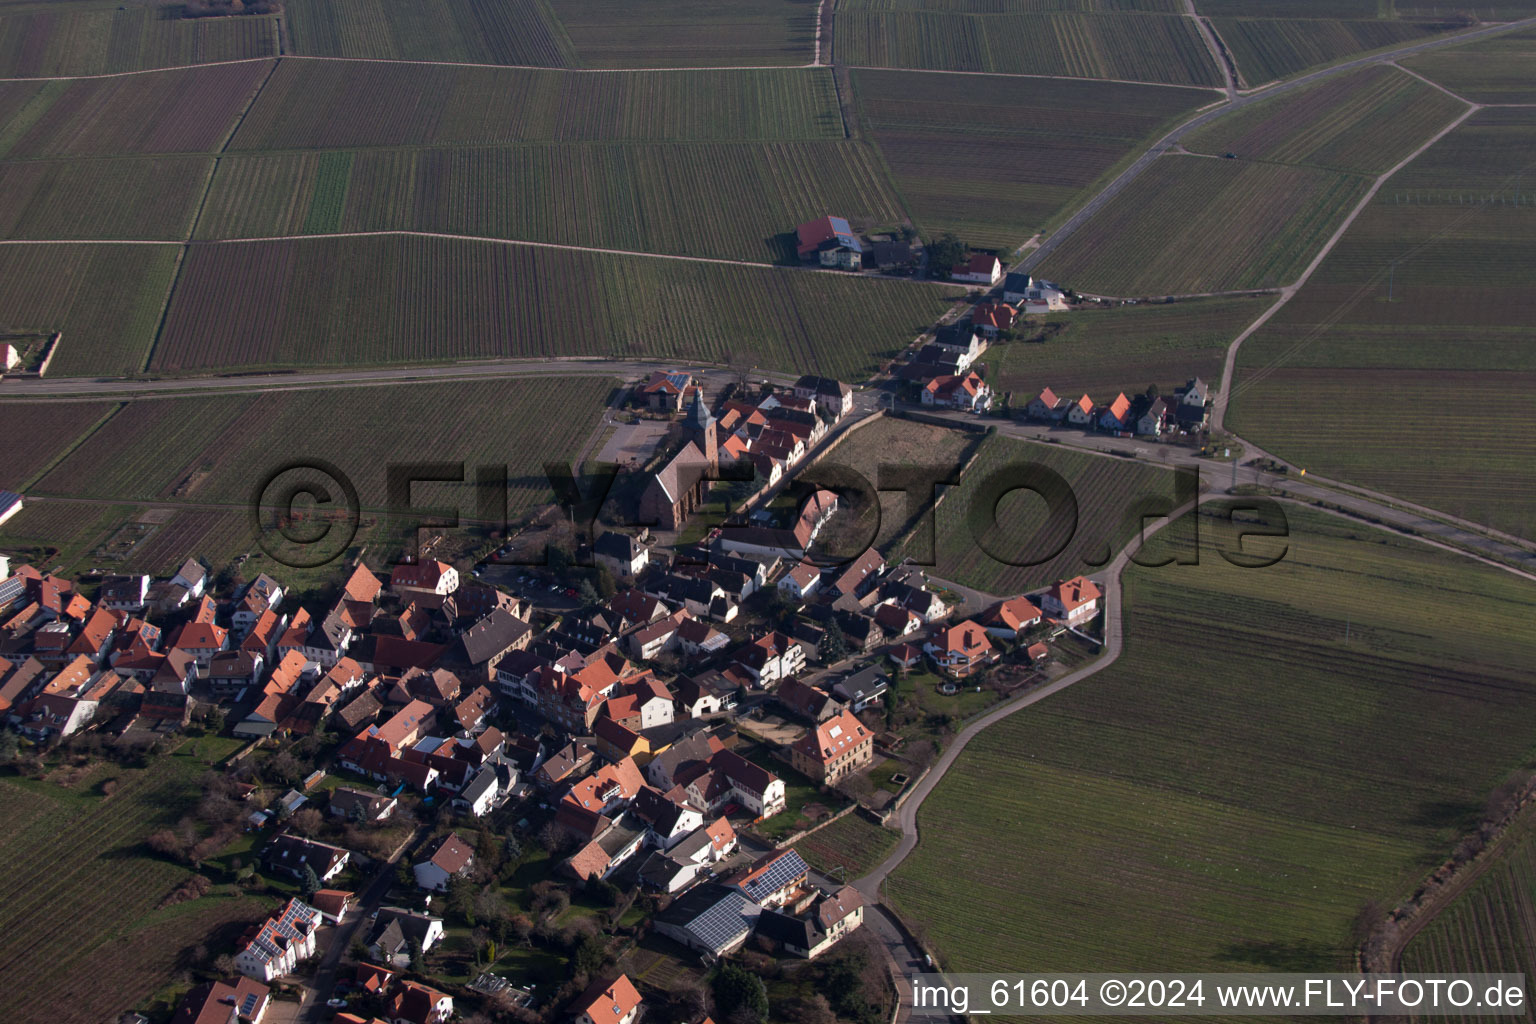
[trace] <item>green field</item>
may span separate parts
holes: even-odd
[[[1220,74],[1191,19],[1179,16],[1148,14],[1129,17],[1111,14],[1049,13],[964,14],[925,10],[885,11],[854,3],[837,7],[834,30],[836,60],[843,65],[1110,79],[1213,87],[1221,81]]]
[[[642,5],[623,0],[549,0],[549,7],[559,19],[581,66],[592,68],[773,65],[809,64],[813,55],[818,0],[650,0]]]
[[[1403,951],[1402,964],[1404,971],[1445,973],[1470,972],[1536,974],[1536,832],[1528,813],[1515,821],[1495,852],[1490,853],[1487,871],[1434,917]],[[1521,1016],[1528,1021],[1533,1017],[1528,1005]],[[1447,1015],[1424,1019],[1448,1020]]]
[[[165,157],[64,161],[0,162],[0,193],[7,197],[0,209],[0,237],[15,239],[150,239],[185,240],[191,233],[193,218],[214,165],[212,157]]]
[[[937,577],[997,595],[1013,594],[1101,568],[1138,532],[1141,514],[1163,514],[1171,510],[1175,486],[1172,472],[1138,461],[1086,453],[994,435],[983,444],[957,488],[952,489],[936,513],[937,563],[930,571]],[[1053,518],[1066,511],[1066,504],[1048,506],[1045,498],[1027,489],[1010,491],[1033,480],[1038,466],[1063,478],[1076,500],[1076,518]],[[923,558],[927,539],[912,536],[896,553]]]
[[[1293,282],[1369,185],[1363,177],[1304,167],[1175,155],[1161,157],[1042,262],[1039,274],[1089,294],[1131,297],[1279,287]]]
[[[276,56],[278,52],[276,19],[265,15],[192,19],[177,17],[178,7],[148,6],[63,10],[53,3],[43,10],[0,15],[0,77],[37,77],[106,74]]]
[[[1443,23],[1384,20],[1348,20],[1326,19],[1286,20],[1270,17],[1242,18],[1211,17],[1211,23],[1228,48],[1245,85],[1255,87],[1276,79],[1285,78],[1314,66],[1330,64],[1368,51],[1422,41],[1445,31],[1449,26]]]
[[[845,137],[829,68],[755,71],[597,72],[585,74],[540,70],[329,61],[284,61],[240,125],[231,150],[346,148],[369,146],[490,145],[539,141],[712,141],[840,139]]]
[[[191,741],[175,754],[156,758],[147,769],[100,768],[69,784],[0,778],[0,809],[7,824],[0,851],[9,865],[0,906],[0,983],[9,993],[5,1019],[20,1024],[90,1024],[112,1016],[170,982],[184,951],[199,942],[222,950],[239,936],[239,922],[261,919],[270,904],[261,900],[217,895],[159,911],[156,906],[192,873],[188,869],[150,855],[142,843],[152,831],[175,822],[201,795],[196,781],[208,763],[192,753],[199,741]],[[103,797],[98,787],[107,778],[118,779],[115,793]],[[119,955],[124,947],[142,951],[133,957]]]
[[[1021,329],[1019,341],[992,346],[983,357],[989,368],[988,382],[997,392],[1012,392],[1017,406],[1047,386],[1071,399],[1086,391],[1099,401],[1111,401],[1117,392],[1136,393],[1156,382],[1165,393],[1196,374],[1212,384],[1219,384],[1226,346],[1273,302],[1272,298],[1215,299],[1084,310],[1050,315]]]
[[[1528,669],[1536,639],[1524,625],[1536,608],[1536,595],[1525,581],[1455,556],[1329,517],[1289,509],[1288,555],[1271,569],[1239,569],[1217,555],[1209,522],[1200,565],[1128,570],[1126,651],[1112,667],[980,733],[920,810],[920,845],[886,885],[903,917],[924,927],[950,970],[1135,971],[1352,970],[1351,923],[1367,900],[1393,905],[1448,853],[1492,789],[1529,756],[1536,689]],[[1457,629],[1432,628],[1433,608],[1458,607]],[[1251,550],[1273,552],[1274,541],[1248,541]]]
[[[0,308],[6,330],[47,334],[57,331],[63,335],[49,371],[50,375],[133,373],[143,368],[171,284],[179,250],[175,245],[52,245],[0,245]]]
[[[37,82],[0,82],[0,158],[10,159],[147,154],[205,153],[217,150],[232,131],[240,115],[271,69],[271,62],[259,61],[102,79]]]
[[[126,403],[87,440],[32,487],[39,495],[224,504],[243,512],[255,486],[275,470],[296,460],[319,458],[332,463],[353,480],[365,510],[387,505],[386,470],[390,463],[433,460],[509,466],[509,502],[516,508],[549,498],[542,462],[572,458],[590,435],[615,383],[604,376],[411,384],[196,397],[141,399]],[[427,485],[416,487],[418,504],[432,504],[429,492],[455,493],[473,488]],[[473,500],[465,500],[465,516],[474,516]]]
[[[337,231],[413,230],[761,262],[796,261],[790,239],[795,226],[831,210],[866,228],[899,224],[904,218],[870,147],[859,141],[663,144],[532,144],[502,148],[377,150],[242,155],[224,158],[198,225],[199,238],[241,238]]]
[[[970,244],[1010,250],[1057,218],[1105,175],[1172,123],[1213,98],[1203,90],[1080,81],[1031,81],[1026,88],[1015,78],[858,69],[852,73],[853,91],[863,131],[876,143],[898,191],[917,223],[929,234],[952,230]]]
[[[1407,156],[1427,138],[1465,110],[1465,106],[1439,90],[1399,70],[1379,65],[1326,79],[1314,85],[1248,107],[1224,117],[1185,137],[1181,142],[1190,151],[1218,155],[1234,150],[1241,159],[1281,162],[1363,174],[1382,174]]]
[[[824,874],[843,868],[836,880],[850,882],[877,867],[894,848],[900,837],[899,832],[881,827],[854,811],[794,844],[795,848],[813,868]]]
[[[1531,74],[1532,57],[1536,57],[1536,32],[1526,30],[1498,36],[1461,47],[1451,48],[1407,59],[1405,65],[1470,100],[1482,103],[1536,103],[1536,85]]]
[[[388,236],[194,246],[187,259],[151,362],[152,370],[174,372],[220,367],[313,366],[514,356],[545,357],[580,355],[698,359],[859,379],[926,329],[947,306],[955,289],[819,272],[700,263],[651,257],[620,256],[451,239]]]
[[[1536,136],[1536,115],[1530,110],[1491,110],[1476,114],[1385,185],[1303,290],[1240,350],[1228,425],[1247,438],[1320,474],[1343,478],[1529,537],[1536,529],[1530,495],[1536,487],[1536,443],[1526,431],[1505,429],[1536,412],[1536,363],[1528,340],[1536,305],[1527,268],[1536,264],[1536,204],[1519,183],[1533,173],[1530,144]]]
[[[417,0],[411,3],[389,3],[382,0],[285,0],[284,11],[293,54],[314,56],[461,62],[562,67],[572,66],[571,46],[543,0],[469,0]]]

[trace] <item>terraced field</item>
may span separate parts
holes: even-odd
[[[1018,79],[1004,77],[939,75],[900,71],[855,70],[850,78],[862,128],[877,145],[896,187],[915,220],[928,234],[951,230],[973,245],[1010,250],[1048,225],[1168,125],[1211,100],[1211,94],[1202,90],[1096,82],[1034,81],[1023,87]]]
[[[543,0],[472,0],[465,2],[426,0],[404,4],[370,0],[284,0],[284,15],[293,53],[314,56],[461,62],[559,67],[573,66],[570,43]]]
[[[653,257],[618,256],[449,239],[389,236],[206,245],[190,250],[151,362],[154,371],[174,372],[213,367],[321,366],[506,356],[645,355],[666,359],[700,359],[860,379],[931,324],[958,290],[820,272],[698,263]]]
[[[36,77],[105,74],[274,56],[279,53],[276,18],[257,15],[192,19],[177,17],[178,7],[152,5],[65,9],[65,5],[54,4],[12,14],[0,6],[0,77]]]
[[[258,61],[112,78],[40,82],[0,82],[0,158],[12,159],[150,154],[205,153],[217,150],[234,128],[238,118],[273,67],[271,62]]]
[[[230,148],[235,151],[393,146],[493,145],[537,141],[708,141],[841,139],[845,137],[830,71],[824,68],[743,72],[567,73],[528,69],[284,61],[241,124]]]
[[[1520,183],[1536,171],[1530,148],[1536,129],[1533,110],[1480,111],[1386,184],[1302,291],[1241,349],[1228,424],[1245,437],[1318,473],[1344,478],[1526,536],[1536,531],[1529,495],[1536,486],[1536,448],[1528,432],[1503,428],[1536,413],[1536,361],[1527,342],[1536,304],[1525,268],[1536,264],[1536,205]],[[1464,415],[1467,409],[1487,410],[1489,415]]]
[[[46,161],[0,162],[0,192],[7,200],[0,208],[0,237],[16,239],[150,239],[183,240],[190,234],[194,216],[215,162],[211,157],[177,157],[108,159],[84,161]]]
[[[997,392],[1013,392],[1016,405],[1046,386],[1070,398],[1086,391],[1098,401],[1111,401],[1117,392],[1136,393],[1156,382],[1166,394],[1195,374],[1214,384],[1220,380],[1226,345],[1273,303],[1271,297],[1202,300],[1085,310],[1047,316],[1021,330],[1019,341],[992,346],[983,357],[989,368],[988,382]]]
[[[667,144],[533,144],[499,148],[375,150],[243,155],[224,159],[199,222],[199,238],[218,239],[342,231],[414,230],[762,262],[796,259],[790,240],[794,226],[834,210],[864,229],[899,224],[904,218],[869,145],[858,141]]]
[[[1274,161],[1363,174],[1383,174],[1467,108],[1452,97],[1400,70],[1379,65],[1327,79],[1298,91],[1246,107],[1184,137],[1182,144],[1191,151],[1216,155],[1235,151],[1242,159]]]
[[[1387,20],[1375,18],[1374,11],[1370,20],[1341,20],[1336,18],[1286,19],[1270,17],[1237,18],[1211,17],[1212,25],[1226,44],[1246,85],[1253,87],[1372,50],[1421,41],[1438,35],[1452,27],[1448,22]]]
[[[880,10],[855,2],[838,6],[834,34],[837,63],[862,66],[1076,77],[1205,86],[1219,85],[1221,75],[1190,18],[1150,14],[1131,17],[1087,13],[965,14],[926,10]]]
[[[980,733],[922,807],[918,848],[886,884],[902,916],[924,925],[950,970],[1214,970],[1349,970],[1352,920],[1368,900],[1392,905],[1449,851],[1491,790],[1527,759],[1536,688],[1527,669],[1536,639],[1521,625],[1536,609],[1529,584],[1497,570],[1329,517],[1291,511],[1287,557],[1269,569],[1239,569],[1207,547],[1199,565],[1128,570],[1126,650],[1107,670]],[[1467,613],[1452,632],[1426,628],[1425,594],[1453,601]]]
[[[594,68],[771,65],[807,64],[812,60],[818,0],[711,0],[707,4],[688,0],[653,0],[641,5],[622,0],[549,0],[549,7],[559,19],[581,66]]]
[[[1178,155],[1161,157],[1041,263],[1039,274],[1090,294],[1130,297],[1276,287],[1292,283],[1368,186],[1366,178],[1304,167]]]
[[[52,375],[136,373],[143,368],[172,282],[179,250],[173,245],[154,246],[41,244],[0,246],[0,304],[8,330],[48,334],[59,331],[64,335],[48,372]]]
[[[939,577],[995,594],[1012,594],[1100,568],[1140,529],[1140,514],[1166,514],[1174,505],[1175,482],[1172,472],[1150,465],[995,436],[986,439],[960,481],[937,509],[937,564],[931,571]],[[1038,479],[1041,469],[1060,477],[1071,491],[1072,498],[1055,498],[1051,484]],[[896,553],[921,558],[926,552],[926,538],[913,537]],[[1026,487],[1031,483],[1053,495],[1050,499]]]

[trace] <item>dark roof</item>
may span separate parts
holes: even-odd
[[[758,934],[775,941],[790,944],[803,949],[812,949],[821,938],[811,919],[794,917],[775,910],[765,910],[758,917],[756,927]]]
[[[908,242],[874,242],[871,247],[871,259],[876,266],[883,266],[907,263],[913,260],[912,248]]]
[[[477,622],[461,636],[460,640],[464,653],[471,664],[481,664],[504,652],[533,629],[529,624],[503,609],[496,609]]]
[[[613,531],[606,531],[595,541],[593,548],[594,553],[627,562],[632,560],[642,547],[634,536]]]
[[[855,702],[884,693],[888,688],[888,677],[875,665],[870,665],[844,678],[834,685],[833,692],[851,702]]]

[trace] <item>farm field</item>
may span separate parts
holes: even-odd
[[[179,251],[176,246],[38,244],[34,245],[0,245],[0,304],[8,330],[49,334],[58,330],[63,336],[49,369],[50,375],[135,373],[143,369],[172,280]]]
[[[1211,16],[1211,23],[1227,47],[1246,86],[1253,87],[1372,50],[1421,41],[1442,33],[1452,27],[1446,22],[1415,22],[1375,18],[1374,11],[1367,21],[1330,18],[1287,20],[1270,17],[1234,18]]]
[[[1208,16],[1259,17],[1265,16],[1301,19],[1347,19],[1431,18],[1444,16],[1452,9],[1436,0],[1277,0],[1196,0],[1196,6],[1200,14]],[[1503,20],[1521,17],[1536,11],[1536,0],[1494,0],[1475,5],[1476,16],[1488,21]]]
[[[1150,296],[1279,287],[1294,281],[1339,222],[1369,186],[1366,178],[1304,167],[1178,155],[1162,157],[1105,205],[1087,224],[1044,259],[1039,275],[1067,284],[1083,293],[1123,297]]]
[[[1380,175],[1405,158],[1422,142],[1465,110],[1465,106],[1432,86],[1392,67],[1378,65],[1326,79],[1304,89],[1241,109],[1185,137],[1181,142],[1190,151],[1218,155],[1233,151],[1243,160],[1261,160],[1320,167],[1345,172]]]
[[[1404,65],[1470,100],[1482,103],[1536,103],[1536,85],[1531,76],[1532,59],[1536,57],[1536,32],[1524,30],[1406,60]],[[1534,8],[1525,11],[1526,16],[1536,12]]]
[[[134,511],[130,506],[36,501],[29,500],[18,514],[0,526],[0,544],[4,544],[6,551],[41,568],[69,571],[82,565],[85,558],[122,523],[133,517]]]
[[[795,843],[794,847],[815,870],[824,874],[842,867],[844,871],[836,879],[850,882],[878,866],[895,847],[900,837],[896,831],[881,827],[854,811]]]
[[[151,362],[154,371],[175,372],[215,367],[314,366],[517,356],[625,355],[715,361],[860,379],[929,326],[958,290],[810,271],[695,263],[652,257],[606,255],[464,240],[392,236],[207,245],[190,250]],[[576,282],[585,282],[581,303],[573,303]]]
[[[464,67],[334,61],[283,61],[249,111],[230,145],[231,150],[346,148],[368,146],[501,145],[517,142],[725,141],[845,138],[829,68],[738,71],[572,73],[534,69]]]
[[[1536,308],[1526,269],[1536,261],[1536,205],[1517,185],[1529,166],[1536,111],[1491,109],[1475,115],[1385,185],[1305,287],[1240,349],[1228,425],[1254,442],[1317,473],[1351,481],[1528,537],[1536,528],[1529,496],[1536,485],[1536,447],[1526,432],[1503,429],[1503,416],[1531,416],[1536,365],[1527,339]],[[1500,411],[1496,416],[1465,416],[1469,407]],[[1410,422],[1398,418],[1407,407],[1418,410]]]
[[[70,444],[90,432],[98,422],[114,409],[114,402],[50,403],[11,403],[0,403],[0,462],[5,474],[0,480],[0,488],[20,492]]]
[[[387,505],[386,468],[394,462],[463,460],[468,466],[504,464],[509,468],[509,504],[514,510],[550,498],[542,463],[571,459],[586,442],[615,383],[610,377],[590,376],[266,392],[234,396],[154,398],[131,401],[33,487],[36,493],[79,497],[222,503],[244,512],[258,483],[293,461],[318,458],[332,463],[353,480],[363,508],[374,511]],[[472,485],[420,484],[413,489],[415,505],[445,504],[462,497],[463,516],[476,516]],[[329,425],[323,434],[313,428],[321,421]]]
[[[36,82],[18,81],[0,82],[0,159],[151,154],[202,153],[216,151],[236,125],[237,119],[270,71],[272,62],[249,62],[102,79]]]
[[[224,157],[199,223],[199,238],[239,238],[341,231],[415,230],[728,259],[795,262],[793,227],[832,209],[864,228],[898,225],[904,218],[870,147],[860,141],[766,143],[634,144],[557,143],[495,148],[371,150]]]
[[[179,8],[155,6],[63,10],[57,5],[22,13],[10,13],[0,6],[0,77],[35,77],[106,74],[275,56],[278,52],[276,18],[258,15],[193,19],[176,16]]]
[[[571,46],[543,0],[476,0],[460,4],[451,0],[421,0],[405,5],[378,0],[284,0],[284,15],[293,54],[311,56],[461,62],[559,67],[572,66]]]
[[[936,515],[937,561],[931,572],[937,577],[997,595],[1015,594],[1063,578],[1095,572],[1139,530],[1140,514],[1163,515],[1174,506],[1175,482],[1173,472],[1138,461],[1090,454],[993,435],[985,441],[959,483],[939,507]],[[1010,493],[1002,485],[1021,486],[1037,466],[1063,477],[1077,501],[1077,520],[1048,518],[1045,499],[1024,489]],[[893,553],[924,559],[926,539],[910,535]]]
[[[1126,649],[1118,663],[1075,686],[980,733],[919,812],[922,841],[885,887],[903,916],[924,926],[953,971],[1064,970],[1350,970],[1352,920],[1369,900],[1392,906],[1450,851],[1494,787],[1526,760],[1536,688],[1527,670],[1536,639],[1521,625],[1536,609],[1529,583],[1461,558],[1328,516],[1291,509],[1287,557],[1269,569],[1239,569],[1218,557],[1209,521],[1200,565],[1128,569]],[[1425,629],[1426,593],[1465,609],[1456,631]],[[973,924],[984,907],[991,925],[981,934]],[[1250,550],[1272,552],[1274,542],[1248,541]]]
[[[173,754],[154,758],[146,769],[99,768],[72,786],[0,777],[0,805],[8,825],[0,850],[10,865],[0,909],[5,936],[0,941],[0,984],[8,990],[7,1021],[90,1024],[167,984],[182,949],[199,941],[233,942],[220,923],[258,919],[269,905],[259,901],[212,896],[160,912],[155,907],[191,874],[189,869],[150,855],[142,843],[153,830],[175,822],[200,795],[197,779],[208,765],[192,751],[198,741],[190,741]],[[108,777],[117,779],[116,792],[103,797],[98,786]],[[143,958],[114,955],[126,946],[147,950]]]
[[[0,192],[7,200],[0,208],[0,237],[15,239],[146,239],[185,240],[191,232],[193,219],[214,164],[212,157],[182,157],[0,162]]]
[[[1536,887],[1536,830],[1528,813],[1514,823],[1486,872],[1447,906],[1406,946],[1401,960],[1405,972],[1441,972],[1536,973],[1536,907],[1532,907]],[[1523,1017],[1530,1021],[1532,1012],[1527,1006]],[[1438,1020],[1452,1019],[1447,1017],[1424,1018]]]
[[[1030,319],[1019,333],[1021,340],[991,346],[982,358],[989,366],[989,384],[998,392],[1013,392],[1016,407],[1047,385],[1066,398],[1087,392],[1097,400],[1110,401],[1118,392],[1135,393],[1156,382],[1166,394],[1195,374],[1214,384],[1219,384],[1226,346],[1273,303],[1270,297],[1214,299],[1083,310]]]
[[[1084,12],[1088,13],[1135,12],[1172,14],[1181,12],[1180,0],[853,0],[848,7],[878,11],[944,11],[961,13],[988,14],[1046,12]]]
[[[713,0],[707,4],[689,0],[656,0],[640,6],[623,0],[548,0],[548,6],[558,18],[582,67],[598,68],[768,65],[808,64],[813,58],[818,0]]]
[[[1025,89],[1017,78],[927,74],[919,72],[860,69],[851,73],[854,97],[863,129],[879,148],[892,179],[913,218],[928,234],[951,230],[971,245],[1010,250],[1048,225],[1099,180],[1169,124],[1213,99],[1205,90],[1080,81],[1034,81]]]
[[[1220,74],[1191,19],[1179,16],[1148,14],[1131,17],[1088,13],[960,14],[947,12],[871,10],[856,3],[837,7],[834,33],[836,61],[857,67],[882,67],[1109,79],[1212,87],[1220,83]]]

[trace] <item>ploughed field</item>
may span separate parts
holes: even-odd
[[[1536,688],[1527,670],[1536,640],[1523,624],[1536,608],[1529,584],[1506,573],[1329,516],[1288,507],[1288,552],[1271,568],[1237,568],[1214,550],[1234,540],[1205,520],[1200,564],[1127,570],[1125,653],[1106,670],[985,730],[971,743],[919,812],[920,845],[886,885],[902,916],[924,926],[951,970],[1272,970],[1352,970],[1352,921],[1369,900],[1391,906],[1408,893],[1478,818],[1487,795],[1527,758]],[[1183,522],[1155,537],[1147,557],[1191,553]],[[1457,629],[1433,629],[1431,619],[1449,606],[1457,608]],[[1249,538],[1244,549],[1273,557],[1277,541]]]

